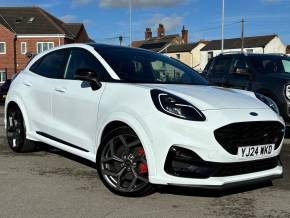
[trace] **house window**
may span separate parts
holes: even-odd
[[[21,42],[21,54],[24,55],[27,53],[27,42]]]
[[[6,42],[0,42],[0,54],[6,54]]]
[[[180,54],[176,54],[176,57],[179,61],[181,57],[181,55]]]
[[[213,52],[208,52],[208,61],[213,58]]]
[[[4,83],[6,80],[6,71],[0,70],[0,83]]]
[[[54,42],[37,42],[37,53],[41,53],[47,50],[54,48]]]

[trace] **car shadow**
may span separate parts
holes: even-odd
[[[58,149],[46,144],[42,143],[38,143],[37,149],[35,152],[35,153],[43,151],[49,153],[61,156],[70,160],[77,162],[81,164],[89,167],[92,168],[96,169],[95,163],[92,162],[88,160],[75,155],[65,151]]]
[[[187,187],[165,186],[161,186],[156,190],[161,194],[166,194],[179,195],[197,197],[210,197],[212,198],[221,197],[238,194],[247,192],[255,190],[273,186],[272,182],[271,181],[267,181],[262,183],[249,185],[235,188],[231,188],[222,190],[210,189],[193,188]]]
[[[213,198],[220,197],[237,194],[255,190],[273,186],[272,185],[272,181],[267,181],[269,182],[265,182],[257,184],[253,184],[236,188],[231,188],[223,190],[208,189],[194,188],[187,187],[169,186],[156,186],[155,194],[156,193],[165,194],[180,195],[184,196],[201,197],[211,197]],[[96,169],[96,167],[94,163],[85,159],[70,153],[52,147],[48,145],[40,142],[38,148],[36,152],[38,152],[42,151],[61,156],[70,160],[74,161],[91,168]]]

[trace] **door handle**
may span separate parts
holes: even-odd
[[[28,87],[32,87],[32,83],[28,81],[24,81],[23,84]]]
[[[61,93],[65,93],[66,92],[66,88],[61,87],[57,87],[56,86],[55,91]]]

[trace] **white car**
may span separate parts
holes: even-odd
[[[150,51],[113,46],[93,44],[89,45],[73,44],[59,47],[36,56],[20,74],[12,82],[5,104],[5,123],[9,145],[14,152],[25,152],[33,150],[37,142],[43,142],[96,163],[100,178],[112,192],[125,196],[138,196],[150,193],[155,184],[208,188],[223,188],[274,179],[282,176],[282,166],[279,158],[284,136],[284,123],[274,102],[267,97],[250,92],[210,86],[207,81],[190,68],[176,60]]]

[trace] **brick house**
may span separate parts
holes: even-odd
[[[90,41],[84,25],[81,23],[65,23],[39,7],[0,7],[0,83],[5,81],[6,79],[10,79],[14,74],[20,72],[26,66],[30,59],[29,56],[31,56],[51,48],[65,44],[78,42],[85,43]]]

